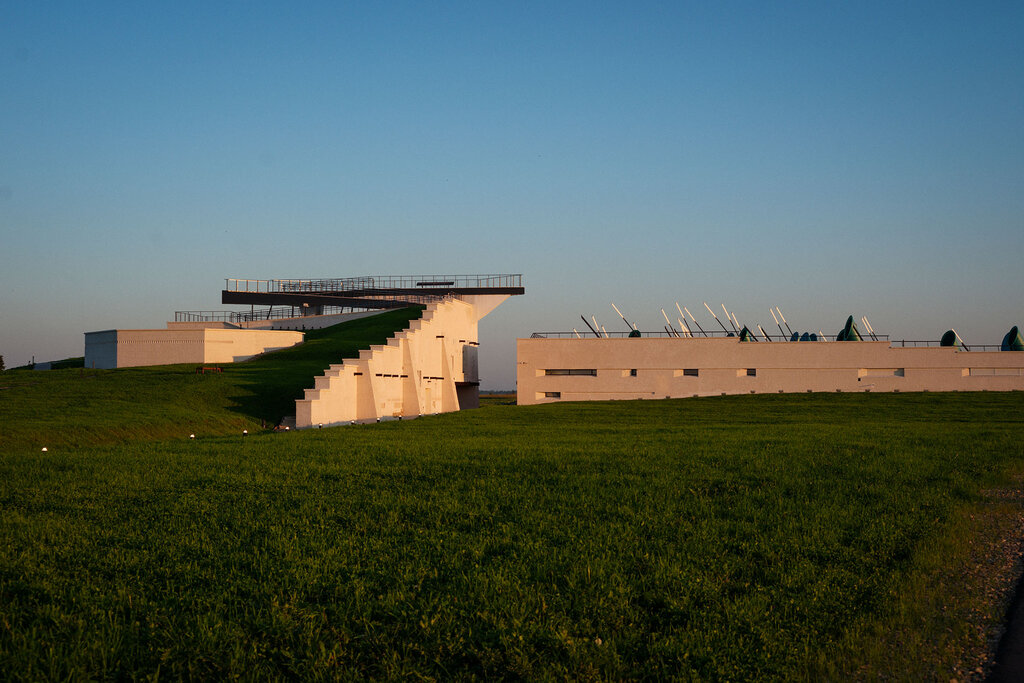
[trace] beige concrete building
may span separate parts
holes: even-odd
[[[303,331],[322,328],[378,314],[380,309],[353,313],[243,320],[232,322],[220,320],[188,320],[188,315],[180,316],[187,319],[168,322],[165,329],[118,329],[85,333],[85,367],[106,369],[185,363],[218,364],[241,362],[261,354],[293,346],[303,341]]]
[[[447,412],[479,406],[478,341],[478,321],[509,297],[506,295],[452,295],[428,305],[422,316],[383,344],[360,352],[360,356],[331,366],[322,376],[315,378],[314,387],[306,390],[304,398],[296,401],[296,428],[306,428]]]
[[[811,392],[1024,390],[1024,351],[968,351],[955,347],[900,348],[887,341],[771,342],[740,341],[738,337],[534,338],[517,339],[517,394],[520,405],[561,401],[655,399],[731,394]]]
[[[207,323],[168,323],[168,329],[107,330],[85,333],[85,367],[103,369],[187,363],[204,364],[222,364],[240,362],[260,354],[293,346],[302,342],[304,333],[298,331],[246,329],[224,323],[211,322]]]
[[[267,352],[301,344],[304,330],[318,329],[411,305],[424,306],[424,314],[386,342],[363,351],[354,359],[340,359],[320,377],[310,377],[310,387],[296,404],[296,426],[302,428],[432,414],[474,407],[479,405],[478,322],[509,297],[524,293],[520,274],[492,274],[484,275],[440,275],[370,276],[322,279],[226,279],[221,302],[250,305],[250,311],[179,311],[165,329],[100,331],[85,333],[85,365],[94,369],[187,363],[216,364],[239,362]]]

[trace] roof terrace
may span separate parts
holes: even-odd
[[[371,309],[399,308],[414,304],[426,304],[450,295],[471,295],[490,294],[523,295],[522,274],[432,275],[392,275],[318,279],[247,279],[227,278],[222,295],[222,304],[232,304],[302,306],[314,307],[337,306]]]

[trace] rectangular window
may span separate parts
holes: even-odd
[[[746,376],[747,376],[751,377],[756,376],[757,372],[755,368],[750,368],[746,369]]]
[[[545,375],[572,376],[596,376],[597,372],[596,369],[545,369]]]
[[[963,376],[979,376],[983,377],[1002,376],[1018,376],[1022,374],[1022,368],[991,367],[987,368],[970,368],[963,371]]]
[[[692,376],[694,377],[699,376],[699,369],[693,368],[683,369],[683,376]]]
[[[632,377],[636,377],[637,375],[637,369],[631,369],[630,372],[630,376]]]
[[[905,372],[904,368],[860,368],[858,372],[858,377],[901,377],[905,376]]]
[[[556,391],[547,391],[549,392],[544,392],[544,396],[547,398],[559,398],[561,397],[561,393]]]

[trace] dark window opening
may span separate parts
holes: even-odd
[[[630,376],[632,377],[636,377],[637,375],[637,369],[631,369],[630,372]]]
[[[686,376],[695,376],[693,377],[699,376],[699,369],[690,368],[683,370],[683,375]]]
[[[747,369],[746,370],[746,375],[751,377],[756,376],[757,372],[755,368],[749,368]]]
[[[544,392],[544,396],[547,398],[559,398],[561,397],[561,393],[556,391],[547,391],[549,392]]]
[[[545,369],[545,375],[574,376],[597,376],[597,369]]]

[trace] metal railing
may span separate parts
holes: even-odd
[[[888,341],[893,348],[941,348],[940,340],[890,340],[889,335],[876,334],[877,340],[865,336],[862,341]],[[588,329],[583,331],[569,332],[532,332],[530,338],[569,338],[596,339],[593,332]],[[958,348],[967,351],[1000,351],[1001,345],[997,344],[966,344]],[[665,331],[641,331],[642,338],[672,338],[689,339],[685,336],[678,337]],[[716,331],[708,330],[706,335],[698,333],[693,335],[693,338],[725,338],[729,336],[725,332],[720,330]],[[628,338],[630,333],[621,331],[602,332],[601,338]],[[770,342],[791,342],[791,336],[775,335],[768,335]],[[836,335],[818,335],[817,341],[836,341]],[[753,337],[759,342],[765,342],[763,335],[757,334]],[[732,337],[739,336],[733,333]]]
[[[573,338],[577,337],[595,339],[594,333],[588,329],[574,332],[535,332],[531,334],[531,338]],[[673,334],[663,330],[658,331],[641,331],[640,335],[644,338],[673,338],[688,339],[688,336]],[[691,338],[703,338],[707,337],[716,338],[738,337],[739,335],[722,331],[707,330],[705,334],[699,333],[694,333]],[[601,338],[628,338],[631,332],[617,331],[602,332]],[[791,336],[777,335],[768,335],[768,339],[772,342],[791,342]],[[816,341],[835,341],[837,335],[819,335],[815,333],[817,337]],[[765,342],[765,337],[758,333],[753,333],[751,338],[759,342]],[[879,341],[889,341],[889,335],[876,335]],[[867,337],[864,341],[876,341]]]
[[[937,347],[941,347],[940,341],[936,340],[900,340],[892,342],[892,346],[899,346],[900,348]],[[997,351],[1001,349],[1001,344],[975,344],[964,344],[959,348],[972,351]]]
[[[225,291],[264,293],[293,292],[321,292],[330,293],[369,289],[407,289],[444,287],[459,288],[499,288],[522,287],[522,274],[444,275],[431,274],[427,275],[404,275],[364,276],[344,278],[304,279],[251,279],[225,278]]]
[[[262,309],[250,311],[175,311],[175,322],[219,322],[238,323],[267,320],[274,320],[304,317],[302,310],[298,307],[285,307]],[[368,309],[359,307],[323,306],[322,315],[335,315],[376,309]]]

